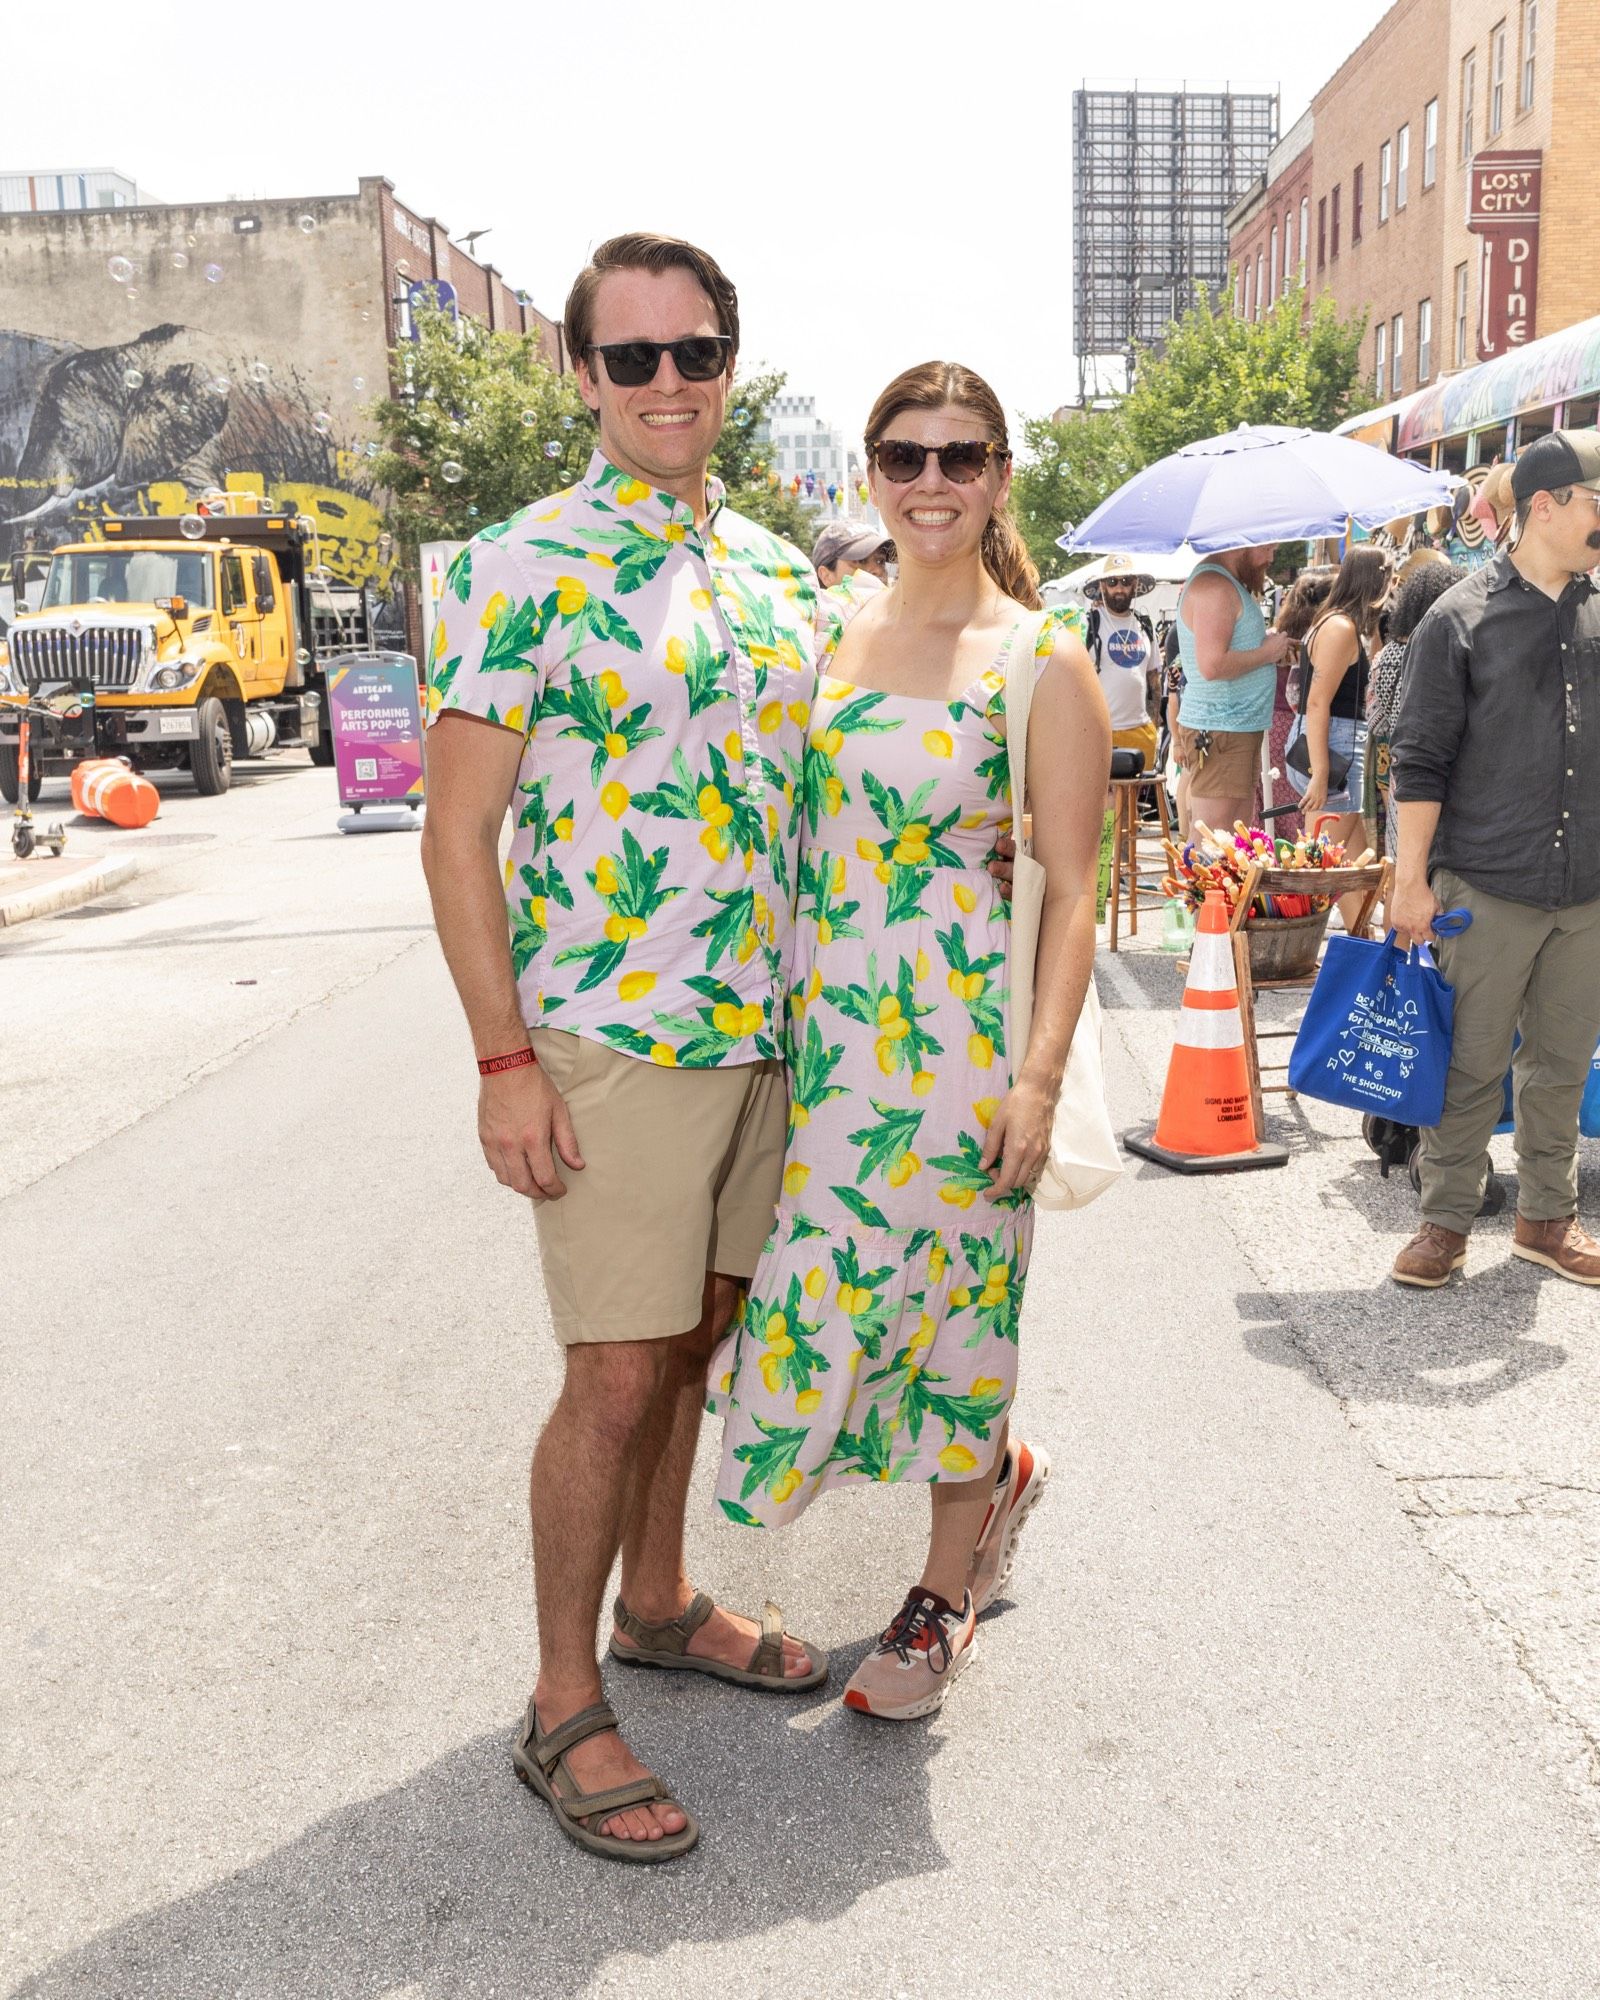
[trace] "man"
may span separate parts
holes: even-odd
[[[1100,575],[1085,584],[1084,594],[1091,606],[1085,630],[1085,645],[1096,668],[1111,717],[1114,747],[1141,750],[1146,770],[1155,771],[1158,733],[1150,708],[1157,691],[1158,663],[1154,626],[1146,615],[1133,609],[1136,599],[1156,587],[1154,577],[1141,571],[1132,557],[1113,553],[1100,565]]]
[[[818,535],[812,551],[812,562],[823,589],[833,590],[845,585],[847,580],[862,576],[868,580],[864,587],[869,590],[887,583],[887,565],[893,542],[880,531],[841,521],[827,524]]]
[[[685,1507],[711,1348],[727,1327],[768,1232],[779,1188],[788,1110],[779,1045],[799,825],[791,806],[814,692],[814,579],[799,553],[726,509],[706,466],[721,429],[739,341],[736,291],[708,254],[675,239],[633,234],[602,244],[571,290],[564,325],[581,392],[599,419],[600,445],[579,485],[480,535],[453,566],[431,653],[429,822],[423,853],[437,925],[480,1060],[479,1136],[497,1179],[535,1202],[541,1262],[566,1380],[534,1454],[530,1483],[540,1655],[536,1692],[512,1748],[515,1766],[578,1844],[616,1859],[673,1859],[695,1844],[697,1825],[629,1751],[601,1694],[594,1634],[606,1580],[620,1551],[621,1579],[610,1645],[614,1657],[796,1692],[826,1678],[826,1656],[785,1636],[773,1607],[759,1627],[693,1591],[684,1566]],[[1015,1539],[1014,1494],[997,1495],[995,1541]],[[519,806],[502,890],[499,835],[512,796]]]
[[[1443,594],[1412,636],[1391,755],[1400,853],[1391,919],[1400,933],[1429,942],[1433,918],[1447,906],[1469,910],[1471,927],[1435,946],[1441,969],[1455,990],[1455,1027],[1443,1118],[1421,1141],[1422,1226],[1391,1268],[1396,1282],[1436,1289],[1461,1267],[1485,1185],[1488,1140],[1499,1118],[1515,1032],[1523,1037],[1514,1060],[1518,1202],[1512,1252],[1578,1283],[1600,1285],[1600,1245],[1576,1223],[1578,1109],[1600,1031],[1600,608],[1587,573],[1600,559],[1600,432],[1554,432],[1520,452],[1510,477],[1518,532],[1515,547]]]
[[[1276,668],[1290,650],[1285,634],[1267,631],[1258,599],[1275,554],[1274,545],[1231,549],[1197,565],[1179,599],[1177,621],[1184,681],[1178,717],[1177,751],[1188,785],[1180,787],[1180,814],[1186,805],[1185,829],[1197,820],[1216,830],[1229,830],[1237,819],[1249,819],[1254,806],[1262,741],[1271,719],[1276,694]]]

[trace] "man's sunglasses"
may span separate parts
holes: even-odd
[[[602,355],[610,381],[617,386],[635,387],[649,384],[657,374],[663,354],[671,354],[677,372],[684,381],[698,382],[711,381],[726,372],[733,344],[729,335],[693,336],[665,343],[642,339],[589,347],[589,353]]]
[[[904,439],[882,439],[869,446],[870,455],[885,478],[896,484],[908,483],[922,474],[929,454],[937,457],[944,479],[955,484],[967,484],[979,479],[993,456],[1009,457],[1004,447],[991,441],[965,440],[930,446]]]

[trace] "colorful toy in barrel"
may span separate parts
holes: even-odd
[[[1164,894],[1198,911],[1208,890],[1219,889],[1232,909],[1236,908],[1250,873],[1257,866],[1306,872],[1309,878],[1323,870],[1352,866],[1344,845],[1314,835],[1291,842],[1237,820],[1231,834],[1218,834],[1197,820],[1192,837],[1181,849],[1170,841],[1163,843],[1172,868],[1162,883]],[[1330,898],[1317,895],[1309,879],[1306,894],[1256,894],[1250,915],[1293,920],[1326,910]],[[1364,866],[1374,858],[1369,849],[1352,865]]]

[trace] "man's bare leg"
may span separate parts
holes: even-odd
[[[650,1624],[670,1622],[681,1615],[695,1594],[683,1560],[687,1496],[702,1419],[709,1357],[732,1321],[743,1289],[743,1280],[708,1273],[701,1322],[685,1336],[659,1344],[666,1350],[660,1389],[637,1436],[631,1452],[633,1471],[622,1528],[620,1595],[630,1611]],[[688,1649],[692,1654],[745,1667],[759,1639],[759,1628],[749,1619],[717,1608],[691,1637]],[[811,1661],[796,1641],[785,1640],[785,1672],[791,1675],[809,1672]]]
[[[529,1479],[540,1661],[534,1701],[543,1734],[603,1698],[595,1641],[604,1588],[620,1543],[627,1502],[632,1452],[661,1395],[666,1342],[587,1343],[566,1349],[566,1382],[536,1446]],[[607,1733],[584,1742],[567,1755],[571,1775],[584,1791],[603,1791],[649,1775],[616,1733]],[[676,1804],[632,1808],[607,1820],[596,1830],[616,1837],[646,1840],[682,1830],[688,1821]]]
[[[1200,822],[1217,834],[1232,838],[1235,821],[1242,820],[1249,824],[1254,797],[1241,797],[1203,793],[1199,788],[1203,780],[1197,776],[1191,783],[1188,799],[1189,826],[1192,830]]]

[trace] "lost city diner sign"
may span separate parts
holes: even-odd
[[[1477,337],[1477,358],[1485,361],[1526,343],[1535,337],[1542,167],[1541,151],[1479,153],[1471,163],[1467,228],[1480,239],[1479,310]]]

